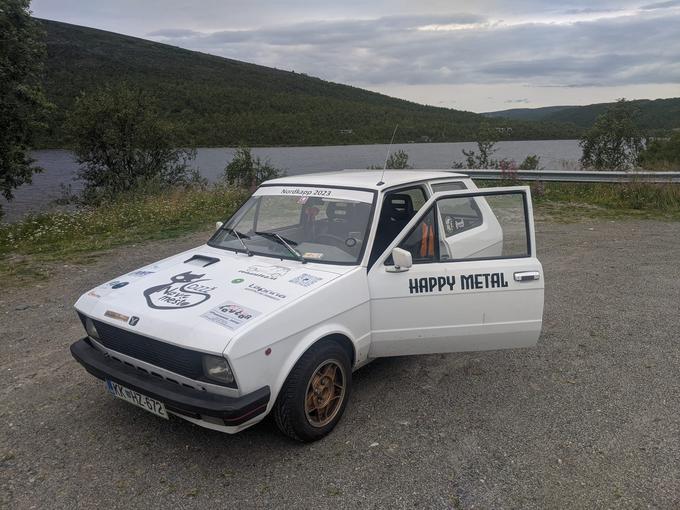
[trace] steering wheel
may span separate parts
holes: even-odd
[[[317,242],[320,244],[325,244],[320,241],[323,239],[327,239],[331,241],[333,245],[343,250],[347,247],[346,240],[332,234],[324,233],[326,234],[318,234],[316,237]]]

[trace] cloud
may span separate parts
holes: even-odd
[[[404,15],[367,19],[315,20],[255,28],[243,28],[205,32],[177,29],[159,30],[149,35],[153,38],[188,48],[279,68],[290,69],[335,81],[374,88],[387,84],[406,85],[525,83],[537,87],[619,86],[649,83],[680,83],[680,12],[660,9],[680,4],[680,0],[649,5],[634,11],[613,9],[604,4],[601,8],[574,6],[551,16],[502,20],[476,13],[458,13],[443,15]],[[568,10],[576,19],[562,17]],[[587,20],[578,17],[582,14],[588,14]]]
[[[669,0],[671,1],[666,1],[649,4],[640,7],[641,10],[654,10],[671,8],[675,7],[680,6],[680,0]]]
[[[529,103],[530,102],[528,98],[520,98],[518,99],[509,99],[504,101],[504,103],[515,104],[525,103]]]
[[[203,33],[196,31],[187,29],[175,28],[169,28],[167,29],[157,30],[147,34],[148,37],[156,38],[177,39],[189,38],[196,37],[200,37]]]

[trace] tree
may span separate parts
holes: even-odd
[[[394,153],[390,154],[386,161],[386,165],[372,165],[367,168],[370,169],[381,169],[385,168],[390,169],[409,169],[414,168],[408,163],[409,159],[409,156],[407,152],[403,150],[399,150]]]
[[[253,157],[250,147],[239,146],[236,150],[233,158],[225,168],[224,173],[225,178],[229,184],[241,187],[249,187],[253,188],[266,180],[275,178],[282,175],[282,171],[272,166],[268,160],[263,161],[258,157]]]
[[[584,167],[599,170],[627,170],[638,164],[640,153],[644,147],[644,137],[641,131],[636,125],[637,109],[624,99],[620,99],[597,118],[593,127],[588,130],[580,141],[583,152],[580,162]]]
[[[194,149],[177,148],[174,128],[160,119],[150,97],[139,89],[132,88],[124,84],[108,86],[89,94],[82,94],[77,100],[73,111],[68,120],[68,128],[74,143],[73,149],[80,164],[85,165],[78,175],[86,183],[82,198],[85,203],[94,203],[145,186],[154,186],[160,188],[187,183],[193,175],[189,165],[196,155]]]
[[[667,139],[653,139],[640,154],[639,163],[643,168],[653,170],[676,170],[680,169],[680,132],[675,132]]]
[[[49,105],[43,94],[40,81],[45,51],[42,32],[38,23],[30,17],[29,0],[0,0],[0,192],[8,200],[13,199],[13,190],[25,183],[31,183],[33,173],[41,170],[33,165],[34,160],[28,155],[36,132],[42,125],[43,118]],[[3,213],[0,207],[0,218]]]
[[[477,169],[498,168],[499,162],[491,157],[497,150],[495,147],[497,139],[493,130],[487,123],[483,123],[478,130],[477,141],[478,152],[473,151],[461,150],[466,158],[466,168],[471,169]],[[454,164],[453,168],[463,168],[462,163]]]
[[[540,163],[540,157],[534,153],[533,155],[529,155],[519,164],[518,169],[521,170],[541,170]]]

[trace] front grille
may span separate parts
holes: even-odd
[[[92,320],[99,334],[99,342],[107,348],[120,353],[195,380],[203,379],[202,356],[199,352],[165,343],[142,335],[121,329],[99,321]]]

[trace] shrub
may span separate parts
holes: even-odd
[[[680,170],[680,132],[674,132],[670,138],[666,139],[656,139],[651,141],[645,149],[640,154],[639,162],[643,168],[651,170]]]
[[[636,125],[637,109],[624,99],[620,99],[597,118],[595,123],[585,134],[580,142],[583,152],[580,162],[584,167],[599,170],[627,170],[637,165],[640,153],[644,146],[643,135]]]
[[[534,154],[535,155],[529,155],[519,164],[518,169],[521,170],[541,170],[540,163],[540,157]]]
[[[224,177],[229,184],[244,187],[253,188],[267,180],[279,177],[284,174],[280,169],[276,168],[270,164],[269,160],[262,161],[259,157],[253,157],[252,152],[250,148],[241,146],[237,148],[233,158],[226,166],[224,172]]]
[[[189,164],[195,157],[195,149],[176,148],[173,128],[160,119],[150,97],[140,90],[128,87],[125,83],[114,86],[108,86],[93,93],[83,94],[77,99],[75,107],[68,121],[69,130],[74,142],[74,150],[78,162],[84,166],[78,174],[85,184],[81,199],[85,203],[97,203],[140,188],[160,190],[180,184],[186,184],[196,179],[196,174],[191,172]]]
[[[488,124],[482,124],[477,135],[477,142],[478,152],[473,151],[461,150],[466,159],[465,163],[467,169],[484,169],[499,168],[499,162],[493,159],[492,156],[497,150],[495,147],[497,140],[493,131]],[[457,166],[455,162],[452,168],[462,168],[462,166]]]
[[[367,168],[370,169],[381,169],[385,168],[390,169],[409,169],[413,168],[409,163],[409,156],[407,152],[403,150],[399,150],[394,153],[390,154],[386,161],[385,165],[372,165]]]

